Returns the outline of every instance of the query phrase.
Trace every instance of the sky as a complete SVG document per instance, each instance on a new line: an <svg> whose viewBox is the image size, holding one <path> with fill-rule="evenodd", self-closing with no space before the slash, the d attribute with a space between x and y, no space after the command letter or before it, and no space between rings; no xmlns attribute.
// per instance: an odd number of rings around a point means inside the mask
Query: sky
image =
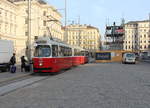
<svg viewBox="0 0 150 108"><path fill-rule="evenodd" d="M114 20L116 23L116 24L120 24L121 22L121 18L125 18L125 22L132 21L140 20L144 20L148 19L149 16L148 15L150 12L150 0L67 0L67 23L69 24L73 21L78 22L79 17L80 15L80 23L83 24L91 25L96 27L99 28L101 35L104 35L105 29L105 25L108 24L113 24ZM63 9L65 6L65 0L45 0L48 4L52 5L58 9ZM62 22L64 22L64 11L62 10L58 11L61 12L63 16L63 18Z"/></svg>

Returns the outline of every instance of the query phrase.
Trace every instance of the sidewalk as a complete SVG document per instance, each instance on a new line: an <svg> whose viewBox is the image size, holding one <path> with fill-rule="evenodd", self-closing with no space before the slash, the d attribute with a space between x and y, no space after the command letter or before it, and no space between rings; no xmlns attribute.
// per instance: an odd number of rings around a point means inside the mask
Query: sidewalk
<svg viewBox="0 0 150 108"><path fill-rule="evenodd" d="M6 81L11 80L22 77L27 76L33 72L21 72L21 69L20 64L17 64L16 66L17 68L16 73L4 72L0 72L0 83Z"/></svg>
<svg viewBox="0 0 150 108"><path fill-rule="evenodd" d="M150 58L145 58L147 59L141 59L142 62L145 62L150 63Z"/></svg>
<svg viewBox="0 0 150 108"><path fill-rule="evenodd" d="M150 63L150 60L141 60L144 62Z"/></svg>

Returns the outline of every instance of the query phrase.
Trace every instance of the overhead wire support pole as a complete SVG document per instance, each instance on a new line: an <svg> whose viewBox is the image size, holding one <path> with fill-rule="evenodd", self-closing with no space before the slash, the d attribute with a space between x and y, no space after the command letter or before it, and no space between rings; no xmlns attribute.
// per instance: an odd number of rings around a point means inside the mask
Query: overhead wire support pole
<svg viewBox="0 0 150 108"><path fill-rule="evenodd" d="M148 33L149 37L149 42L150 40L150 12L149 15L149 33L148 31L149 35ZM149 44L149 52L150 50L150 42Z"/></svg>
<svg viewBox="0 0 150 108"><path fill-rule="evenodd" d="M67 25L67 0L65 0L65 28Z"/></svg>
<svg viewBox="0 0 150 108"><path fill-rule="evenodd" d="M68 39L67 26L67 0L65 0L65 29L64 27L65 31L65 32L64 36L65 34L64 38L66 38L64 40L67 44Z"/></svg>
<svg viewBox="0 0 150 108"><path fill-rule="evenodd" d="M27 54L28 57L28 60L31 61L31 0L28 0L28 35L27 46L28 50L27 48L28 53L27 51L28 56Z"/></svg>

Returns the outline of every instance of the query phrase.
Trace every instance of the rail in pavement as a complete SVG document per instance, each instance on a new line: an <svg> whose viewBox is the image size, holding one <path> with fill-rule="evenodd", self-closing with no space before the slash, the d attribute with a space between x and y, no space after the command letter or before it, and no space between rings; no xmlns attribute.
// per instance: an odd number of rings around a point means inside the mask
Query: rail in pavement
<svg viewBox="0 0 150 108"><path fill-rule="evenodd" d="M6 81L9 81L14 80L20 78L25 77L33 73L31 72L21 72L20 65L17 65L17 69L16 73L5 72L1 73L0 74L0 83L2 83Z"/></svg>

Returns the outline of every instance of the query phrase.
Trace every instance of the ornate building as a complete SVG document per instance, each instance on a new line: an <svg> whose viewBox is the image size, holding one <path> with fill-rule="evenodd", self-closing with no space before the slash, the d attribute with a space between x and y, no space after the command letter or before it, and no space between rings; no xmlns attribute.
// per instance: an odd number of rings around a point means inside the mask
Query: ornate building
<svg viewBox="0 0 150 108"><path fill-rule="evenodd" d="M124 45L124 50L141 51L139 52L149 51L150 49L150 22L149 20L146 20L142 21L131 21L125 24L125 30Z"/></svg>
<svg viewBox="0 0 150 108"><path fill-rule="evenodd" d="M65 34L65 31L64 34L66 35L68 35L63 37L66 37L67 39L67 43L71 45L79 46L83 48L92 52L96 52L95 51L100 49L100 40L101 38L100 33L98 28L88 25L81 25L78 24L74 25L69 25L66 27L66 31L67 33Z"/></svg>
<svg viewBox="0 0 150 108"><path fill-rule="evenodd" d="M14 41L15 51L19 61L20 57L20 56L25 55L26 48L27 44L28 32L28 0L0 0L0 38L3 39L12 40ZM42 0L31 0L31 39L33 43L35 37L38 36L42 36L46 35L50 36L63 40L63 36L61 28L61 19L62 17L60 13L54 7L49 5L45 2Z"/></svg>

